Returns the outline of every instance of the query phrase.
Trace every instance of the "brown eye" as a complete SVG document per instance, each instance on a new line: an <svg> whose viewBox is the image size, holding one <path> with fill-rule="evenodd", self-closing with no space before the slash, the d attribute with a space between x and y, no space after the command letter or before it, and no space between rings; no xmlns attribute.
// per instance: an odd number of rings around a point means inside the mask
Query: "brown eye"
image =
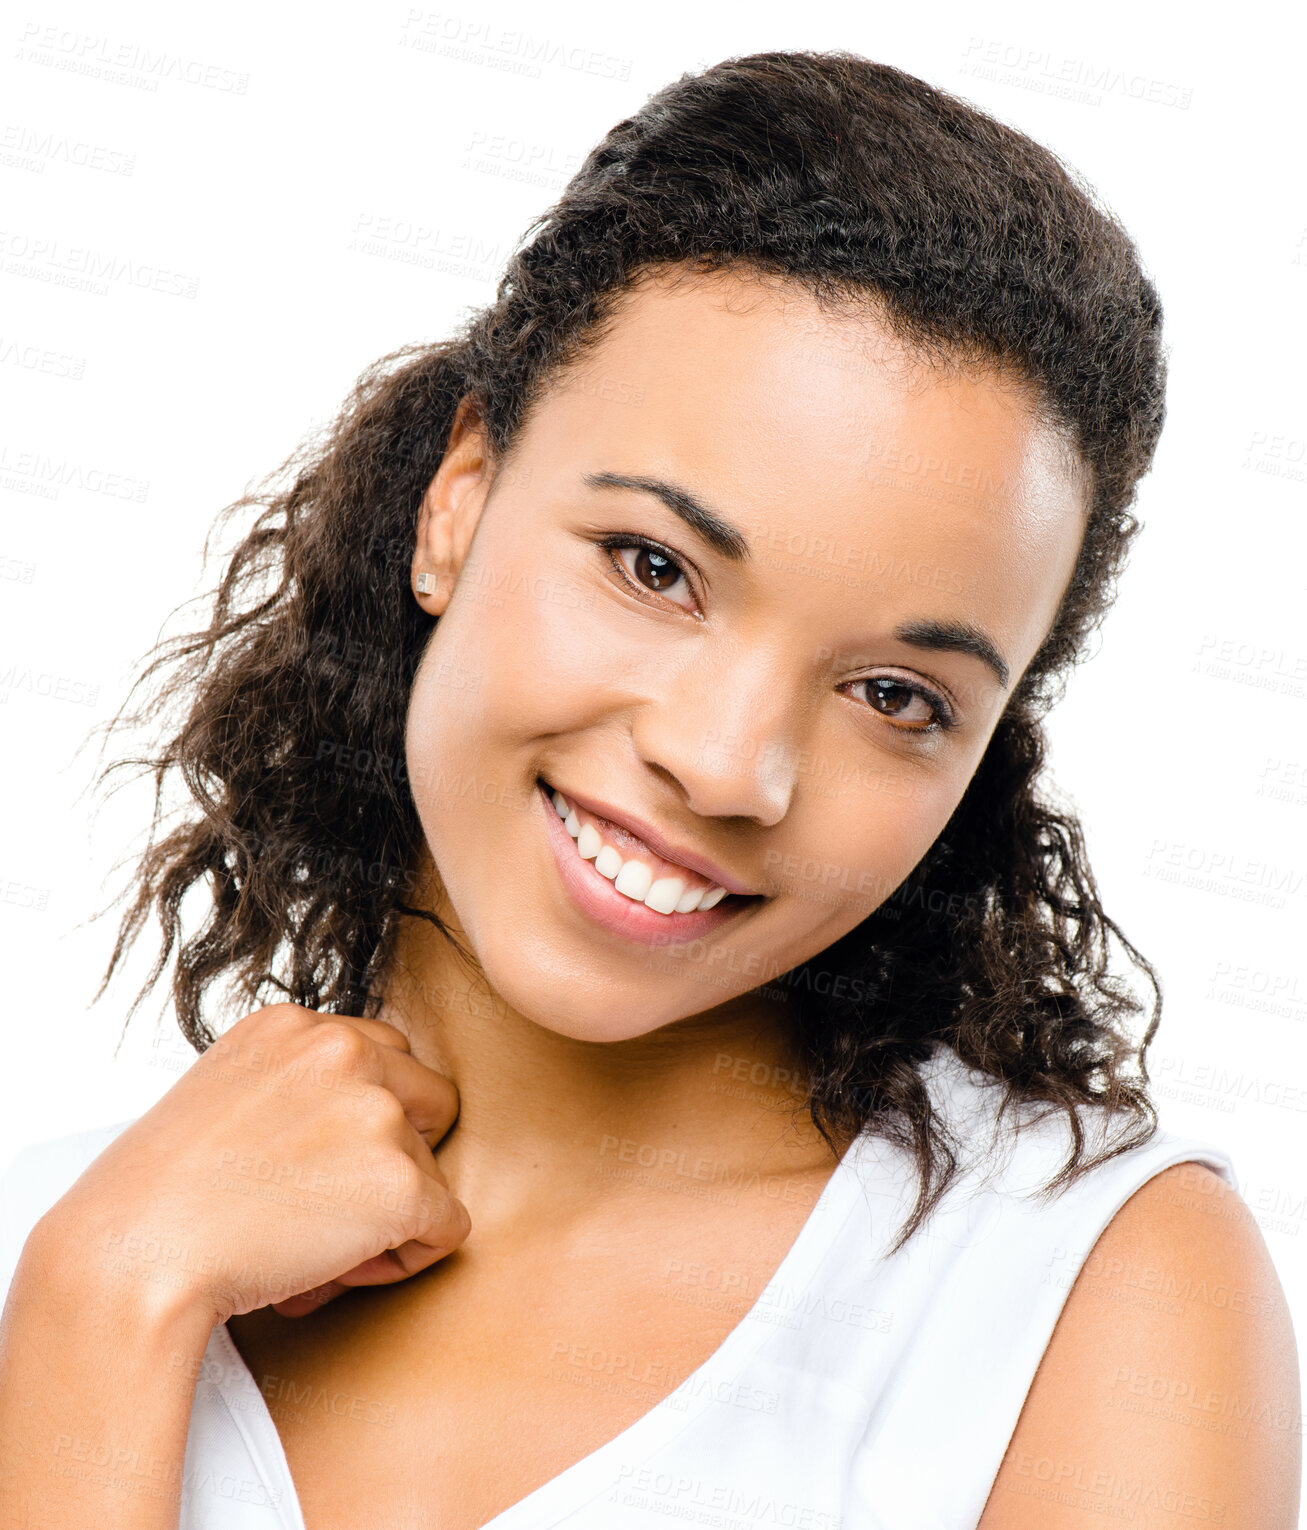
<svg viewBox="0 0 1307 1530"><path fill-rule="evenodd" d="M872 710L889 719L896 719L895 726L907 732L933 732L953 726L953 721L944 703L932 692L922 687L891 678L872 677L853 682L854 689L866 688L864 695ZM910 720L914 703L916 707L915 720Z"/></svg>
<svg viewBox="0 0 1307 1530"><path fill-rule="evenodd" d="M646 584L649 588L661 591L667 587L675 584L678 578L682 577L680 571L669 558L648 548L641 547L637 550L632 571L637 580Z"/></svg>
<svg viewBox="0 0 1307 1530"><path fill-rule="evenodd" d="M655 545L642 542L620 542L615 540L605 544L608 553L627 581L638 591L664 594L675 603L691 610L679 596L668 594L680 583L684 583L686 593L693 597L689 580L681 566L666 551Z"/></svg>

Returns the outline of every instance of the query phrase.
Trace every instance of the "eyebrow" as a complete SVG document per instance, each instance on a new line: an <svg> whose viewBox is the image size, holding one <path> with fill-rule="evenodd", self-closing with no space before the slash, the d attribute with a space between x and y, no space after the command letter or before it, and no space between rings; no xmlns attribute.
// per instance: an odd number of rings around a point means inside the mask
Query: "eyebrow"
<svg viewBox="0 0 1307 1530"><path fill-rule="evenodd" d="M993 671L1004 690L1008 687L1010 675L1009 667L991 640L981 630L964 623L921 619L900 624L891 634L895 639L911 646L940 651L954 651L970 654L982 660Z"/></svg>
<svg viewBox="0 0 1307 1530"><path fill-rule="evenodd" d="M656 496L720 555L734 562L747 562L752 554L746 537L732 524L685 489L658 478L607 471L584 473L582 481L589 487L599 489L627 489ZM992 670L1005 690L1009 686L1010 668L992 640L981 630L964 622L917 619L899 624L890 635L906 645L929 650L962 652L978 658Z"/></svg>
<svg viewBox="0 0 1307 1530"><path fill-rule="evenodd" d="M739 530L684 489L656 478L602 471L584 474L583 481L588 487L628 489L654 495L661 500L715 550L730 561L741 562L749 560L751 553L747 540Z"/></svg>

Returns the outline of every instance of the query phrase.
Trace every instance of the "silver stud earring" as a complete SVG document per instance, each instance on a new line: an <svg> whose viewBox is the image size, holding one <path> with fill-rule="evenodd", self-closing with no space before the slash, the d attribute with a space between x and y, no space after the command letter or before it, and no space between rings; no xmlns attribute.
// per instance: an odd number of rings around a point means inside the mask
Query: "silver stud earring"
<svg viewBox="0 0 1307 1530"><path fill-rule="evenodd" d="M434 593L435 585L433 576L427 572L418 573L415 579L415 586L418 593L427 594Z"/></svg>

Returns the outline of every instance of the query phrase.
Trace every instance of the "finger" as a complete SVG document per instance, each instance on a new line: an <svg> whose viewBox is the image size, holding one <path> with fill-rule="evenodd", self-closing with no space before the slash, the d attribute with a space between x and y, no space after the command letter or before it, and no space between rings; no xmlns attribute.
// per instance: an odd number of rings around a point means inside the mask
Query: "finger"
<svg viewBox="0 0 1307 1530"><path fill-rule="evenodd" d="M320 1019L349 1024L379 1044L398 1049L406 1053L411 1052L411 1045L408 1037L401 1029L386 1022L358 1017L315 1012Z"/></svg>
<svg viewBox="0 0 1307 1530"><path fill-rule="evenodd" d="M465 1241L471 1230L471 1219L463 1203L452 1196L447 1196L430 1223L415 1236L394 1248L387 1249L337 1276L330 1284L341 1287L395 1283L426 1269L452 1252Z"/></svg>
<svg viewBox="0 0 1307 1530"><path fill-rule="evenodd" d="M463 1242L471 1229L471 1219L464 1204L450 1193L445 1177L433 1158L427 1144L411 1122L404 1121L400 1147L420 1171L421 1179L410 1210L421 1229L416 1237L367 1260L322 1285L268 1304L283 1317L303 1317L317 1310L354 1286L394 1283L425 1269Z"/></svg>
<svg viewBox="0 0 1307 1530"><path fill-rule="evenodd" d="M460 1098L454 1082L405 1052L383 1045L378 1050L381 1072L377 1081L395 1096L415 1129L431 1148L446 1135L459 1114Z"/></svg>
<svg viewBox="0 0 1307 1530"><path fill-rule="evenodd" d="M406 1209L413 1217L417 1229L411 1242L420 1241L447 1251L463 1241L471 1230L471 1218L465 1204L450 1191L447 1180L421 1135L409 1124L400 1146L421 1173L422 1179L412 1202Z"/></svg>
<svg viewBox="0 0 1307 1530"><path fill-rule="evenodd" d="M409 1240L396 1248L387 1250L336 1277L330 1285L342 1288L396 1283L419 1273L453 1252L466 1235L459 1230L452 1239L432 1234L430 1242L420 1238Z"/></svg>
<svg viewBox="0 0 1307 1530"><path fill-rule="evenodd" d="M428 1268L463 1243L471 1230L471 1219L463 1203L449 1194L433 1163L428 1175L433 1187L430 1206L431 1220L417 1236L392 1249L385 1250L320 1286L269 1305L283 1317L307 1316L352 1287L396 1283Z"/></svg>
<svg viewBox="0 0 1307 1530"><path fill-rule="evenodd" d="M331 1281L320 1287L268 1304L273 1310L286 1317L301 1317L317 1310L349 1288L338 1281Z"/></svg>
<svg viewBox="0 0 1307 1530"><path fill-rule="evenodd" d="M408 1037L396 1027L384 1022L349 1016L324 1016L323 1018L348 1024L379 1044L383 1075L379 1081L397 1097L415 1127L432 1147L448 1132L459 1112L458 1087L446 1076L413 1058Z"/></svg>
<svg viewBox="0 0 1307 1530"><path fill-rule="evenodd" d="M394 1249L384 1251L321 1286L268 1305L284 1317L301 1317L315 1311L353 1287L396 1283L421 1272L448 1255L463 1241L470 1229L470 1220L463 1211L465 1223L457 1223L450 1238L438 1236L436 1229L426 1236L433 1241L411 1239Z"/></svg>
<svg viewBox="0 0 1307 1530"><path fill-rule="evenodd" d="M445 1178L420 1135L410 1125L403 1149L421 1173L418 1184L408 1193L412 1199L404 1209L415 1235L396 1246L385 1250L336 1277L333 1283L345 1286L389 1283L405 1279L434 1263L464 1242L473 1226L466 1205L450 1192Z"/></svg>

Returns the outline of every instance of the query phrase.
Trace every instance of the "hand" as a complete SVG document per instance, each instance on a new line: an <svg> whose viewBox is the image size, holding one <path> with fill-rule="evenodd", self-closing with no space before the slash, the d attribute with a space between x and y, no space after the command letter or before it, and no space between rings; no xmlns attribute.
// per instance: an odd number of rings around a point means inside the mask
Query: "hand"
<svg viewBox="0 0 1307 1530"><path fill-rule="evenodd" d="M385 1022L319 1014L294 1004L278 1004L256 1011L230 1027L153 1107L115 1138L43 1219L45 1244L76 1263L79 1279L148 1281L151 1297L169 1311L201 1306L216 1322L270 1304L284 1316L303 1316L352 1286L396 1282L424 1269L462 1243L472 1227L466 1208L453 1196L430 1151L455 1122L460 1104L454 1083L413 1058L403 1032Z"/></svg>

